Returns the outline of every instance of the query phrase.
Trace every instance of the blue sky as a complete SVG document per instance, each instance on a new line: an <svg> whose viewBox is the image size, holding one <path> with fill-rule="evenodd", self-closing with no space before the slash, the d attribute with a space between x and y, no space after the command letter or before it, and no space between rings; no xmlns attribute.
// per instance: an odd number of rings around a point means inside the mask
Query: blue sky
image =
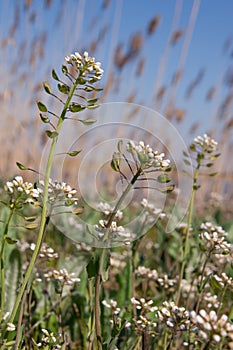
<svg viewBox="0 0 233 350"><path fill-rule="evenodd" d="M180 15L177 14L175 30L187 28L190 18L192 7L199 4L197 0L158 1L112 0L104 11L102 5L104 1L86 0L68 0L64 1L54 0L46 8L45 1L39 0L32 1L26 12L24 4L30 1L17 0L13 1L1 0L0 6L1 40L7 37L9 29L14 21L14 9L17 4L20 17L18 29L3 51L3 61L0 73L3 81L7 79L7 84L17 87L15 82L16 76L9 74L3 66L15 62L21 67L17 69L30 74L30 83L24 80L25 90L33 82L44 80L53 66L58 69L63 61L64 56L75 50L82 50L90 47L90 43L97 37L106 23L108 29L107 34L93 53L102 63L105 73L105 83L112 70L120 78L118 90L110 92L106 99L107 102L114 101L124 101L131 90L136 93L135 102L154 108L155 84L163 55L166 50L176 9L180 9ZM226 89L222 81L227 67L233 63L229 53L233 51L232 42L227 53L223 54L223 45L227 38L231 38L233 33L232 17L233 9L233 1L205 0L200 0L198 12L184 64L184 73L178 85L175 101L176 107L185 109L187 117L181 128L186 133L191 124L196 120L203 122L199 131L206 131L211 121L211 116L217 105L225 95ZM119 72L114 67L113 59L116 45L122 42L123 50L127 50L127 45L135 32L141 32L144 40L140 54ZM167 86L168 92L179 61L186 31L183 36L170 51L164 74L161 83ZM26 63L27 57L19 57L19 46L23 39L26 43L26 52L30 52L39 35L44 32L47 36L44 48L43 58L36 59L33 67ZM188 86L202 68L205 70L202 80L189 99L185 99L185 92ZM146 37L146 31L149 21L156 15L160 15L160 21L157 29L150 37ZM214 101L206 103L205 98L207 91L211 86L216 84L220 87ZM141 77L135 78L135 68L139 60L145 58L145 68ZM164 115L166 100L170 96L165 96L165 100L158 110ZM30 22L29 15L36 14L35 20Z"/></svg>

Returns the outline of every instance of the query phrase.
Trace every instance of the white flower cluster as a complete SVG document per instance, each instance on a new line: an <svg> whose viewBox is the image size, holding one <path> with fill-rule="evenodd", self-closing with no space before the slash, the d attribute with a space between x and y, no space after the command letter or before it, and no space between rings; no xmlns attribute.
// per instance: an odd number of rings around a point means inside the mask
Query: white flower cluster
<svg viewBox="0 0 233 350"><path fill-rule="evenodd" d="M110 227L107 227L108 223L107 220L99 220L99 224L97 225L95 225L95 229L98 233L99 238L103 238L106 232L108 232L108 238L111 239L123 240L123 241L126 245L131 240L135 238L135 235L127 230L122 226L117 226L117 225L116 221L112 221Z"/></svg>
<svg viewBox="0 0 233 350"><path fill-rule="evenodd" d="M224 252L226 254L230 252L231 246L225 239L225 238L228 234L229 233L225 232L221 226L216 226L209 222L205 222L207 223L202 223L200 228L203 232L200 233L199 236L202 242L204 242L205 247L210 251L220 253L220 252Z"/></svg>
<svg viewBox="0 0 233 350"><path fill-rule="evenodd" d="M203 301L205 302L208 309L214 308L217 309L220 307L220 303L218 299L218 296L217 295L213 295L209 292L203 295Z"/></svg>
<svg viewBox="0 0 233 350"><path fill-rule="evenodd" d="M152 270L143 266L139 266L137 270L135 271L136 275L140 277L144 277L150 280L152 280L156 282L158 286L162 287L167 290L174 287L174 286L177 282L177 280L175 279L169 279L167 274L166 276L166 274L159 276L158 272L154 269Z"/></svg>
<svg viewBox="0 0 233 350"><path fill-rule="evenodd" d="M202 339L215 342L215 343L219 343L225 338L229 338L233 341L233 324L229 322L227 315L224 314L219 318L216 312L212 310L208 313L203 309L201 309L198 315L195 311L191 311L190 315L192 321L198 328L198 334Z"/></svg>
<svg viewBox="0 0 233 350"><path fill-rule="evenodd" d="M110 204L106 202L100 202L97 206L97 207L104 215L108 216L113 212L114 208L110 206ZM122 211L118 210L117 211L115 215L115 219L121 220L123 217L123 215Z"/></svg>
<svg viewBox="0 0 233 350"><path fill-rule="evenodd" d="M75 53L65 57L65 59L68 64L75 65L77 68L82 74L83 77L87 74L92 74L94 79L99 80L100 80L102 76L104 71L101 68L101 63L99 62L95 62L95 58L89 56L88 52L85 51L82 56L77 52L75 52Z"/></svg>
<svg viewBox="0 0 233 350"><path fill-rule="evenodd" d="M157 306L153 306L153 300L146 301L145 298L135 299L137 298L133 297L131 299L131 303L136 306L136 309L149 312L154 312L158 310Z"/></svg>
<svg viewBox="0 0 233 350"><path fill-rule="evenodd" d="M217 149L218 143L216 141L206 134L204 134L202 138L202 136L198 136L194 139L193 144L194 145L201 147L203 151L208 152L206 153L211 153L216 151Z"/></svg>
<svg viewBox="0 0 233 350"><path fill-rule="evenodd" d="M44 347L45 346L47 350L48 345L50 346L49 349L53 350L57 350L62 348L61 345L58 344L59 340L59 339L56 338L53 332L49 333L50 332L46 329L43 329L42 327L41 331L43 332L43 336L42 337L41 342L37 343L37 347L40 348Z"/></svg>
<svg viewBox="0 0 233 350"><path fill-rule="evenodd" d="M159 309L158 314L159 319L163 322L170 328L175 329L181 331L185 331L189 329L190 323L190 315L188 311L183 307L179 307L173 302L169 302L165 301L164 303L163 301L163 306Z"/></svg>
<svg viewBox="0 0 233 350"><path fill-rule="evenodd" d="M225 287L227 285L233 287L233 278L228 276L227 275L224 271L221 275L222 276L219 276L216 274L213 275L213 278L223 287Z"/></svg>
<svg viewBox="0 0 233 350"><path fill-rule="evenodd" d="M162 219L166 217L166 214L162 212L162 210L155 207L153 204L149 203L147 199L145 198L143 198L141 202L141 206L146 209L146 211L150 214L159 218Z"/></svg>
<svg viewBox="0 0 233 350"><path fill-rule="evenodd" d="M72 285L78 282L80 282L80 279L76 277L74 277L75 275L75 273L70 273L70 275L64 267L63 269L57 270L51 270L44 274L44 278L45 277L47 281L49 281L53 279L59 281L64 285Z"/></svg>
<svg viewBox="0 0 233 350"><path fill-rule="evenodd" d="M151 300L147 301L143 298L137 299L135 297L131 298L131 303L135 306L138 311L139 309L139 314L136 319L134 319L135 324L138 329L142 331L149 327L152 328L150 333L153 333L153 329L157 327L157 323L155 322L156 318L156 315L152 315L151 313L153 313L157 311L158 310L157 306L153 306L153 301Z"/></svg>
<svg viewBox="0 0 233 350"><path fill-rule="evenodd" d="M117 307L117 301L111 299L108 303L106 300L101 301L103 302L102 303L106 308L111 309L111 313L114 315L118 315L120 312L121 311L119 307Z"/></svg>
<svg viewBox="0 0 233 350"><path fill-rule="evenodd" d="M0 321L0 328L2 329L4 324L5 327L6 325L6 330L10 332L15 330L16 328L16 327L13 323L9 322L7 322L8 318L9 320L10 312L5 312L3 315L1 320Z"/></svg>
<svg viewBox="0 0 233 350"><path fill-rule="evenodd" d="M158 151L154 151L149 145L144 145L146 144L142 141L138 142L130 141L127 144L127 149L133 156L137 155L139 162L145 167L153 167L157 170L160 170L161 168L165 168L170 166L170 160L168 159L164 159L165 154L163 153L158 154Z"/></svg>
<svg viewBox="0 0 233 350"><path fill-rule="evenodd" d="M39 256L39 258L44 259L56 259L60 256L57 255L59 254L55 252L53 248L49 247L46 243L43 243L40 249ZM30 244L30 248L33 252L35 249L35 244L33 243Z"/></svg>
<svg viewBox="0 0 233 350"><path fill-rule="evenodd" d="M11 181L7 181L6 183L5 190L12 195L16 196L17 197L21 197L25 203L29 203L33 204L38 201L39 198L42 192L42 190L38 188L34 188L33 184L29 182L24 182L23 178L21 176L17 176Z"/></svg>
<svg viewBox="0 0 233 350"><path fill-rule="evenodd" d="M49 180L49 187L48 191L49 195L49 201L52 203L58 201L64 201L65 205L73 205L71 204L77 205L78 199L76 196L77 190L73 188L69 185L64 182L59 182L57 181L53 182L50 178ZM44 187L44 180L40 180L40 184Z"/></svg>
<svg viewBox="0 0 233 350"><path fill-rule="evenodd" d="M151 270L150 268L146 268L145 266L139 266L135 272L137 276L147 277L149 279L157 280L159 276L158 275L157 269L156 271L155 269Z"/></svg>

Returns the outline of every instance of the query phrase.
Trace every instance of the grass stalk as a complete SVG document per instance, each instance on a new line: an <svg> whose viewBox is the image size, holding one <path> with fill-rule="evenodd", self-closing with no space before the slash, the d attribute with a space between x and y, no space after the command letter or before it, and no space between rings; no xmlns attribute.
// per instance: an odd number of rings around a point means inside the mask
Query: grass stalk
<svg viewBox="0 0 233 350"><path fill-rule="evenodd" d="M181 286L182 280L184 276L185 268L187 261L187 257L189 250L189 237L191 225L192 221L194 204L195 192L195 188L197 181L199 173L200 163L198 163L198 164L195 171L193 181L193 185L191 195L188 212L188 217L186 230L185 235L185 241L182 254L182 261L181 266L178 283L177 295L176 300L176 304L179 305L181 293Z"/></svg>
<svg viewBox="0 0 233 350"><path fill-rule="evenodd" d="M43 240L46 223L48 219L47 214L47 209L49 197L48 188L49 190L49 182L55 150L55 147L57 143L59 133L66 115L67 110L79 81L79 76L76 80L69 93L67 99L60 116L57 124L56 131L57 135L53 138L48 157L45 175L44 184L44 191L43 204L40 225L36 245L31 259L29 264L23 281L13 308L10 318L9 322L13 322L15 318L17 312L22 299L23 294L31 275Z"/></svg>

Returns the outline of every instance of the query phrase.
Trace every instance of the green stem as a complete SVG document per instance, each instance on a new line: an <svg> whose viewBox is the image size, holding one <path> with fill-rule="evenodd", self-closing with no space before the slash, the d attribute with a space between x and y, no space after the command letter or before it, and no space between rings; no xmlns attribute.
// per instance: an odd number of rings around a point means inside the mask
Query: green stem
<svg viewBox="0 0 233 350"><path fill-rule="evenodd" d="M167 349L167 345L168 335L167 328L165 331L164 337L163 350L166 350Z"/></svg>
<svg viewBox="0 0 233 350"><path fill-rule="evenodd" d="M222 291L222 293L219 304L219 307L217 311L217 316L218 316L223 306L223 302L227 288L228 287L227 282L226 283Z"/></svg>
<svg viewBox="0 0 233 350"><path fill-rule="evenodd" d="M4 259L4 251L6 239L8 233L10 222L14 213L15 207L12 208L7 221L6 224L2 238L1 246L0 259L1 280L1 305L0 316L0 320L2 320L2 316L5 308L5 278Z"/></svg>
<svg viewBox="0 0 233 350"><path fill-rule="evenodd" d="M204 274L207 263L209 260L211 256L211 253L213 252L210 251L205 260L202 270L201 278L200 283L200 287L201 289L198 299L195 310L196 312L197 313L198 313L200 304L203 294L204 290L204 286L202 285L203 283L204 278Z"/></svg>
<svg viewBox="0 0 233 350"><path fill-rule="evenodd" d="M177 293L176 304L179 305L181 293L181 286L182 280L184 276L184 272L186 264L187 257L189 249L189 236L192 220L194 203L195 191L195 187L197 183L198 175L199 173L200 163L198 163L194 174L192 191L189 206L188 214L188 218L185 236L185 243L183 248L182 259L181 267L179 276Z"/></svg>
<svg viewBox="0 0 233 350"><path fill-rule="evenodd" d="M95 327L97 342L98 350L102 350L101 322L100 317L100 301L101 283L102 275L104 267L106 256L108 248L104 248L106 249L103 249L100 256L98 273L96 277L95 286ZM134 185L137 179L141 174L142 172L142 168L139 168L128 185L127 186L125 190L122 194L110 216L109 217L106 227L107 229L102 240L105 241L108 239L109 230L117 212L121 205L124 200Z"/></svg>
<svg viewBox="0 0 233 350"><path fill-rule="evenodd" d="M44 191L43 206L42 210L40 226L36 244L32 257L29 264L23 281L16 300L14 306L13 310L11 314L9 322L13 322L22 299L23 294L33 270L43 240L44 234L44 230L46 225L47 217L47 208L49 196L48 192L49 186L49 179L50 177L55 148L58 138L59 133L67 111L69 105L73 95L78 85L80 76L76 80L70 91L58 121L57 126L55 131L57 134L52 140L52 142L49 153L45 175L44 184Z"/></svg>

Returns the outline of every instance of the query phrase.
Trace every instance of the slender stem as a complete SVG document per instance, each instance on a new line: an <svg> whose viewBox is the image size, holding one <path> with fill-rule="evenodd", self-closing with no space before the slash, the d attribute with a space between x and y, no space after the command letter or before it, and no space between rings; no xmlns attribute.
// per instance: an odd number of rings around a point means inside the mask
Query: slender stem
<svg viewBox="0 0 233 350"><path fill-rule="evenodd" d="M200 283L201 291L199 296L198 299L195 310L196 312L197 313L198 313L201 300L204 290L204 289L202 285L204 277L204 274L207 263L209 260L212 252L210 251L207 256L204 263L202 270L201 278Z"/></svg>
<svg viewBox="0 0 233 350"><path fill-rule="evenodd" d="M4 311L5 307L5 278L4 259L4 251L6 239L8 232L10 222L14 213L15 208L12 208L7 221L6 224L2 238L1 246L0 259L1 280L1 305L0 316L0 320L2 319L2 315Z"/></svg>
<svg viewBox="0 0 233 350"><path fill-rule="evenodd" d="M222 294L220 299L219 306L217 312L217 316L218 316L223 306L223 302L227 288L228 287L227 282L226 283L223 289L222 290Z"/></svg>
<svg viewBox="0 0 233 350"><path fill-rule="evenodd" d="M67 111L69 105L76 88L79 82L79 76L75 82L70 91L63 109L57 124L56 131L57 135L52 139L52 143L50 148L45 175L44 186L44 194L42 211L39 231L35 248L31 259L29 264L23 281L20 289L12 312L10 318L9 322L13 322L22 299L23 294L28 282L35 264L43 240L45 225L46 227L47 215L47 208L49 196L48 194L49 182L52 166L56 143L57 143L59 133Z"/></svg>
<svg viewBox="0 0 233 350"><path fill-rule="evenodd" d="M181 283L184 276L184 273L186 262L187 257L189 249L189 236L192 220L194 203L195 191L195 186L197 182L199 172L200 164L199 162L198 164L195 171L193 181L193 186L189 205L188 218L185 236L185 243L183 248L182 259L181 267L179 276L176 303L178 305L180 301L181 291Z"/></svg>
<svg viewBox="0 0 233 350"><path fill-rule="evenodd" d="M95 291L95 327L97 342L98 350L102 350L102 341L101 332L100 313L100 300L101 282L101 275L100 271L99 271L96 278Z"/></svg>
<svg viewBox="0 0 233 350"><path fill-rule="evenodd" d="M102 350L101 331L100 308L100 299L101 285L101 281L102 273L106 257L106 255L108 252L106 247L105 249L103 249L100 256L98 273L96 277L95 286L95 327L97 342L98 350ZM111 228L111 224L114 219L116 214L122 203L133 186L137 179L140 175L142 171L142 168L139 168L128 185L127 186L125 190L122 194L115 206L114 209L110 215L106 226L107 229L102 240L105 241L108 239L109 231L110 226Z"/></svg>
<svg viewBox="0 0 233 350"><path fill-rule="evenodd" d="M167 345L168 335L167 329L165 330L164 339L163 350L166 350L167 349Z"/></svg>
<svg viewBox="0 0 233 350"><path fill-rule="evenodd" d="M14 350L17 350L19 345L21 333L21 328L23 316L24 306L25 301L27 293L26 294L26 290L25 289L23 296L22 302L20 308L19 316L17 326L16 338L15 341Z"/></svg>

